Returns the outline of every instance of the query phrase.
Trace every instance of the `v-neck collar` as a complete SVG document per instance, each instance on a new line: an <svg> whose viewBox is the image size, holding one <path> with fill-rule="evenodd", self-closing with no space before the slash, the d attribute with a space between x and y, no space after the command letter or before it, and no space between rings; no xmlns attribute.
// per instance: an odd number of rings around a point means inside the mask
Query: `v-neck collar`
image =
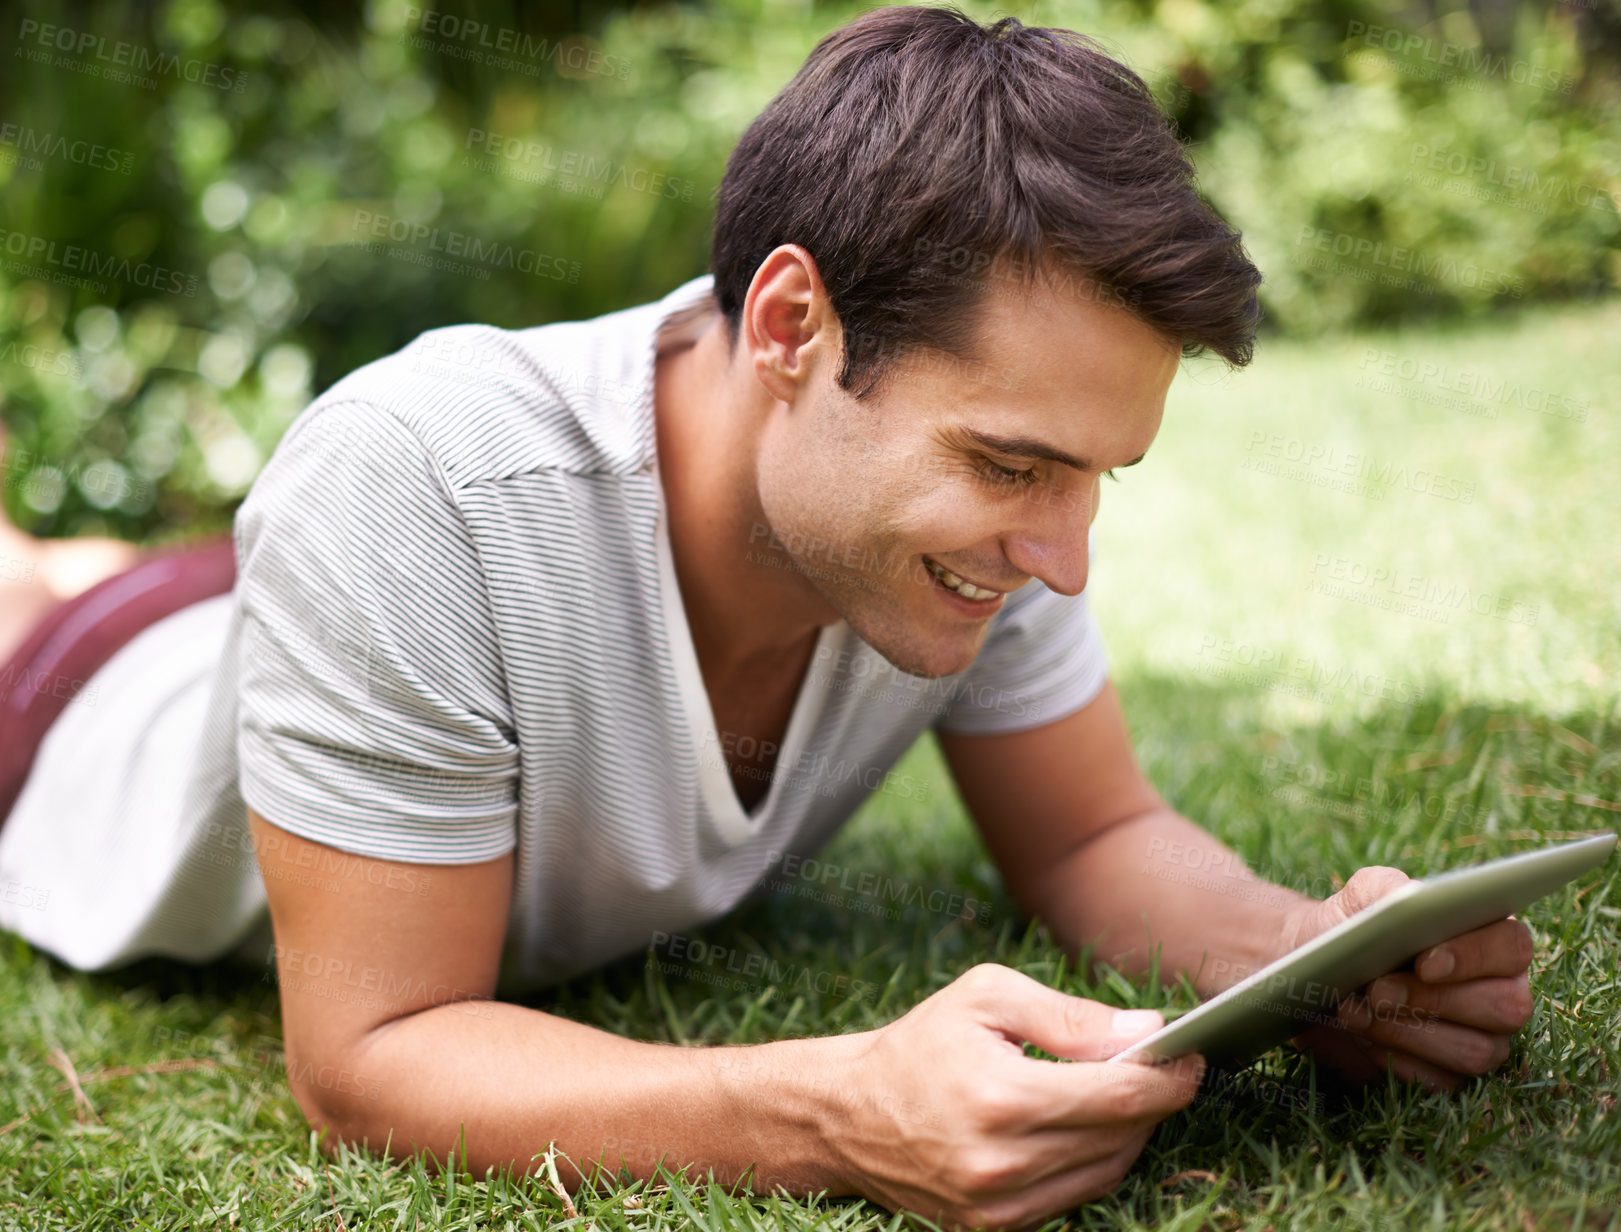
<svg viewBox="0 0 1621 1232"><path fill-rule="evenodd" d="M697 657L674 566L663 487L655 467L654 476L660 493L656 533L661 605L683 711L696 758L702 798L721 838L733 847L758 834L777 809L785 780L794 777L810 733L814 730L826 700L831 673L817 667L842 649L850 626L842 619L820 630L774 764L767 793L746 812L732 780Z"/></svg>
<svg viewBox="0 0 1621 1232"><path fill-rule="evenodd" d="M702 800L720 838L734 847L757 835L777 810L786 779L794 777L806 743L823 710L832 674L817 667L845 646L850 629L844 619L821 628L779 749L768 790L751 810L745 810L736 792L717 730L711 702L704 684L673 561L666 500L657 455L654 397L656 360L661 348L691 331L700 318L712 280L705 276L688 282L664 298L641 360L646 366L641 387L645 393L643 430L647 433L648 453L658 505L655 533L659 591L665 629L689 737L696 759Z"/></svg>

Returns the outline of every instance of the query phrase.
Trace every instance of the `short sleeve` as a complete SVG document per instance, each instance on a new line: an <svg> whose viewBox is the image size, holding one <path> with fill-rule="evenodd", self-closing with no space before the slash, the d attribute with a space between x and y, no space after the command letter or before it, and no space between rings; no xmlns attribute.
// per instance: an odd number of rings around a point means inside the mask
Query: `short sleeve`
<svg viewBox="0 0 1621 1232"><path fill-rule="evenodd" d="M1008 597L1003 611L994 616L984 644L934 725L938 731L967 735L1004 733L1040 727L1084 707L1099 694L1108 677L1106 649L1085 590L1074 596L1059 595L1034 579Z"/></svg>
<svg viewBox="0 0 1621 1232"><path fill-rule="evenodd" d="M496 631L477 551L437 462L411 432L382 408L346 402L313 407L293 425L254 485L235 519L239 604L237 746L242 798L276 826L343 850L389 860L453 864L495 859L516 845L518 753Z"/></svg>

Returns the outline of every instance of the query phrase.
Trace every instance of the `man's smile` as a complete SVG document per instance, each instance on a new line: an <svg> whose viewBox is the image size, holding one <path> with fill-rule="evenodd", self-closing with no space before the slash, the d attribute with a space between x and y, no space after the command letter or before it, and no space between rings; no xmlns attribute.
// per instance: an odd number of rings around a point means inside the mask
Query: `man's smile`
<svg viewBox="0 0 1621 1232"><path fill-rule="evenodd" d="M989 608L999 602L1005 592L993 588L981 586L962 577L931 557L924 555L922 559L930 573L942 588L979 606Z"/></svg>

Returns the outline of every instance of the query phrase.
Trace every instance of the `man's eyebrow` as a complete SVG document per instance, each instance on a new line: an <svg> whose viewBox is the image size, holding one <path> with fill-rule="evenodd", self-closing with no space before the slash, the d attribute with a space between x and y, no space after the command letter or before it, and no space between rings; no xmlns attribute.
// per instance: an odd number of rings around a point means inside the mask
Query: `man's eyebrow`
<svg viewBox="0 0 1621 1232"><path fill-rule="evenodd" d="M970 427L962 427L962 434L981 446L1009 456L1038 458L1053 461L1083 472L1093 469L1089 462L1058 449L1036 438L1025 436L1001 436ZM1134 466L1143 461L1146 456L1145 452L1121 467Z"/></svg>

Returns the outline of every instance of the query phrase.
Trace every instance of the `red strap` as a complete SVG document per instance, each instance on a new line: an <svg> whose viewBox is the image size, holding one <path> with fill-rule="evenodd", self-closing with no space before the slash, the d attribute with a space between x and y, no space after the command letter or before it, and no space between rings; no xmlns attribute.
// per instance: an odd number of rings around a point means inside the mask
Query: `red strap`
<svg viewBox="0 0 1621 1232"><path fill-rule="evenodd" d="M234 543L228 534L182 549L163 549L53 608L0 670L0 825L9 813L25 783L34 758L51 725L100 667L145 628L189 605L230 591L235 581Z"/></svg>

